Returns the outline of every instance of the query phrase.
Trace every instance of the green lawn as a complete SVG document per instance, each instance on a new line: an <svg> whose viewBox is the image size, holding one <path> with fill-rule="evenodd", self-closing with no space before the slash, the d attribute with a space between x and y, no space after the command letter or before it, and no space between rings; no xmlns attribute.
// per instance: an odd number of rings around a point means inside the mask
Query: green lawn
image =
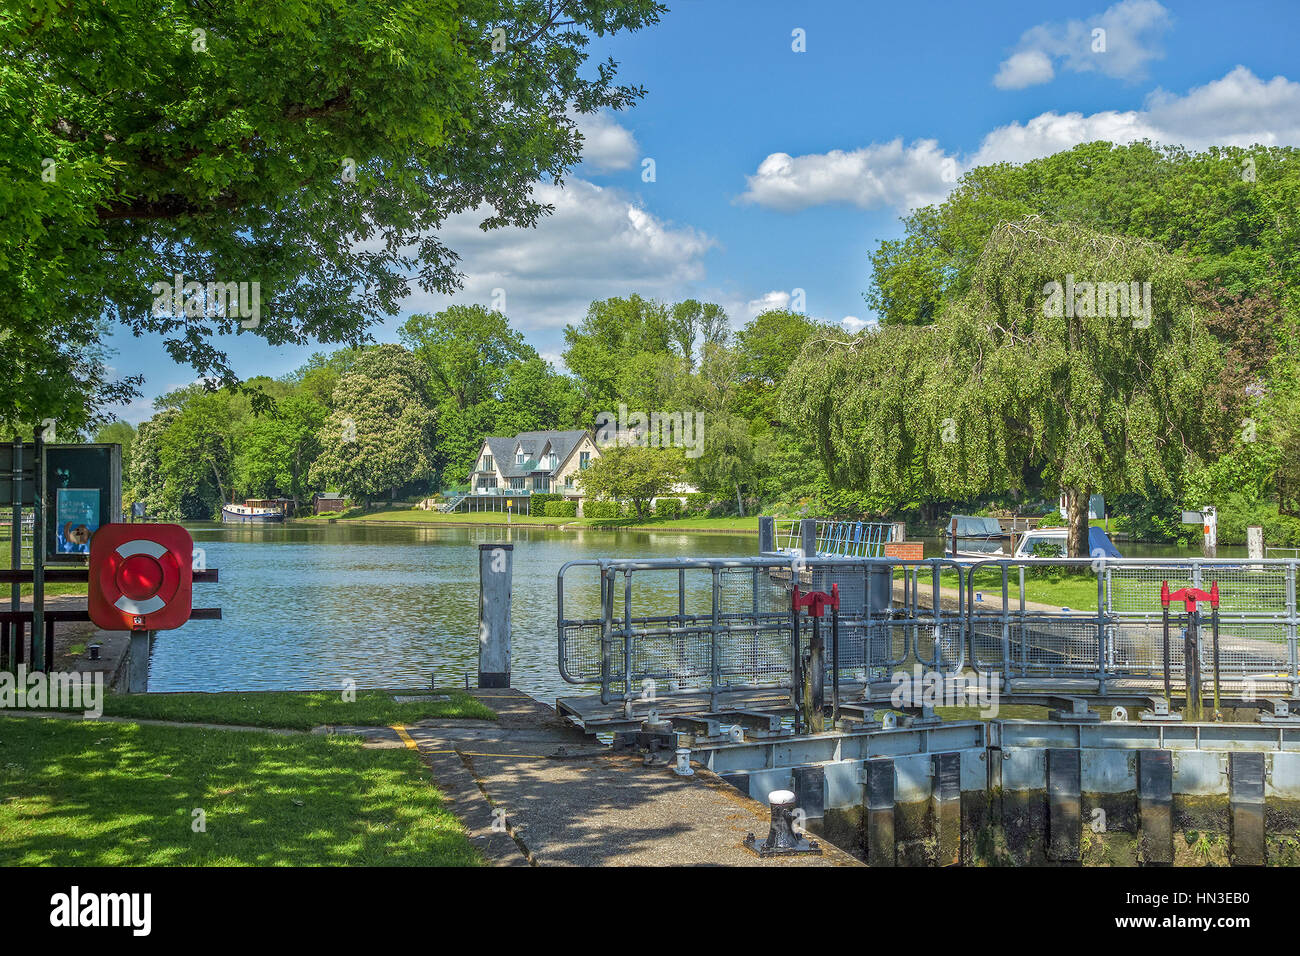
<svg viewBox="0 0 1300 956"><path fill-rule="evenodd" d="M57 583L45 582L45 594L49 596L64 594L76 594L85 595L87 591L87 584L83 582L63 582ZM10 569L12 565L10 551L10 536L0 536L0 569ZM30 569L30 553L25 550L23 560L23 567ZM24 584L21 593L25 596L30 596L32 592L32 585ZM0 586L0 596L7 598L9 594L9 586Z"/></svg>
<svg viewBox="0 0 1300 956"><path fill-rule="evenodd" d="M1026 572L1025 587L1026 600L1076 610L1097 610L1097 577L1091 573L1073 574L1049 568L1041 568L1038 575ZM1001 569L988 568L975 571L975 590L983 595L985 601L991 601L1001 606ZM1018 607L1019 585L1018 569L1011 568L1008 579L1008 594L1012 607ZM945 572L942 576L942 586L956 588L957 582L955 574ZM921 584L922 594L926 593L928 582L923 576Z"/></svg>
<svg viewBox="0 0 1300 956"><path fill-rule="evenodd" d="M0 731L0 865L202 866L345 865L465 866L480 863L459 822L445 806L419 758L408 749L366 749L356 738L73 721L27 717L2 717ZM204 812L204 832L196 832L197 810Z"/></svg>
<svg viewBox="0 0 1300 956"><path fill-rule="evenodd" d="M654 517L610 519L562 518L512 514L509 523L545 527L614 528L636 530L711 531L758 534L758 516L744 517L659 519ZM366 511L355 509L334 520L352 521L415 522L429 524L507 524L507 516L503 511L446 513L414 508L386 508ZM316 521L328 521L326 517L299 520Z"/></svg>
<svg viewBox="0 0 1300 956"><path fill-rule="evenodd" d="M271 692L232 693L110 694L104 699L104 715L109 716L200 723L224 724L306 730L325 725L387 726L396 723L409 723L425 718L496 718L492 710L461 690L357 690L354 701L345 701L341 691ZM450 700L400 703L393 700L393 694L445 696Z"/></svg>

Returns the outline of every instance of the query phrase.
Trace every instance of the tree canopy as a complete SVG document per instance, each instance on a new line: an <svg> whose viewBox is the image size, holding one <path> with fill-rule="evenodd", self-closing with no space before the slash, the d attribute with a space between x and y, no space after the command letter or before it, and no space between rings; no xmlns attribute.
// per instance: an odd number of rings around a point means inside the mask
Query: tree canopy
<svg viewBox="0 0 1300 956"><path fill-rule="evenodd" d="M110 381L97 345L109 320L139 335L160 335L174 359L229 384L236 379L214 336L222 332L257 335L273 345L317 341L360 344L373 323L396 313L412 282L429 291L451 292L458 284L456 252L439 239L439 228L456 212L480 215L484 227L530 226L550 210L532 195L538 180L559 180L581 159L576 114L630 106L644 91L617 82L614 62L586 65L589 39L655 24L665 8L653 0L386 0L294 0L269 4L256 1L116 0L74 4L52 0L0 9L0 298L7 306L0 328L0 362L13 371L0 390L0 419L11 425L62 415L78 426L139 384ZM203 290L197 310L158 309L152 285L179 277L203 283L259 283L257 324L239 323Z"/></svg>
<svg viewBox="0 0 1300 956"><path fill-rule="evenodd" d="M915 492L958 499L1024 486L1026 474L1036 474L1047 487L1064 487L1072 504L1072 554L1086 547L1087 496L1092 491L1172 494L1187 464L1196 462L1225 423L1203 385L1221 374L1221 352L1192 296L1186 260L1165 254L1153 244L1029 217L996 227L971 271L970 291L945 305L931 325L887 325L879 334L819 336L806 344L785 383L782 411L808 424L834 481L882 493ZM1099 285L1112 282L1140 292L1148 282L1150 314L1096 304ZM1053 283L1070 302L1053 302Z"/></svg>

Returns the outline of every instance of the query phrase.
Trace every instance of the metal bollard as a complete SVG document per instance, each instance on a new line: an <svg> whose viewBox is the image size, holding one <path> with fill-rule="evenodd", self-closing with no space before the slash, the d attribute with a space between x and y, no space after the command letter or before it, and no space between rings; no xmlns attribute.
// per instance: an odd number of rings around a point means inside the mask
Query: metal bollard
<svg viewBox="0 0 1300 956"><path fill-rule="evenodd" d="M795 832L793 822L796 798L794 792L787 790L771 791L768 797L771 809L771 822L767 839L760 845L753 833L749 833L744 842L745 846L762 858L774 856L801 855L821 855L823 851L817 842L808 840Z"/></svg>

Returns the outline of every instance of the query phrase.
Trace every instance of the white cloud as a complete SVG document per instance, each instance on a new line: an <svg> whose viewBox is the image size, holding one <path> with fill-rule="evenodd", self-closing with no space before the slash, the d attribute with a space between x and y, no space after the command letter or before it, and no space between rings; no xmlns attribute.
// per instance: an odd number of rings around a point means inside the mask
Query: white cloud
<svg viewBox="0 0 1300 956"><path fill-rule="evenodd" d="M874 144L848 152L835 149L827 153L793 157L785 153L773 153L762 162L755 174L747 177L748 188L740 200L784 211L792 211L814 205L845 203L867 208L895 205L916 206L939 200L948 192L951 184L944 181L945 157L936 140L919 140L906 147L900 138L887 143Z"/></svg>
<svg viewBox="0 0 1300 956"><path fill-rule="evenodd" d="M670 298L685 284L704 278L703 257L716 241L694 227L674 225L655 216L621 190L600 187L579 178L570 178L564 187L541 183L535 187L536 199L554 206L554 214L541 218L534 229L500 229L484 232L478 225L488 210L477 210L450 217L438 233L439 239L462 256L458 268L464 275L463 290L452 297L414 291L403 303L404 312L436 311L453 302L492 304L498 289L505 294L505 312L515 326L525 330L556 328L580 320L592 300L637 292L646 297Z"/></svg>
<svg viewBox="0 0 1300 956"><path fill-rule="evenodd" d="M594 114L572 114L583 137L582 160L594 172L606 172L630 168L637 163L640 153L640 149L632 133L613 119L608 111L602 110Z"/></svg>
<svg viewBox="0 0 1300 956"><path fill-rule="evenodd" d="M1001 63L993 82L999 89L1018 89L1051 81L1055 74L1054 62L1069 71L1078 73L1096 71L1108 77L1135 80L1145 78L1147 62L1164 56L1158 41L1171 24L1169 13L1157 0L1122 0L1100 14L1084 20L1075 19L1035 26L1023 34L1014 53Z"/></svg>
<svg viewBox="0 0 1300 956"><path fill-rule="evenodd" d="M935 140L919 140L905 147L900 140L867 146L850 152L838 150L793 158L784 153L772 153L747 180L748 188L740 199L787 212L836 202L867 209L892 207L903 211L943 199L955 183L958 174L973 167L998 162L1022 163L1099 139L1122 144L1144 139L1201 150L1213 145L1300 145L1300 84L1281 76L1265 81L1239 65L1223 77L1179 95L1160 90L1151 93L1141 110L1106 111L1090 114L1045 112L1023 123L1017 121L990 131L972 155L945 152Z"/></svg>
<svg viewBox="0 0 1300 956"><path fill-rule="evenodd" d="M840 320L840 324L850 333L856 333L866 328L875 328L878 324L878 320L874 319L863 320L855 316L845 316Z"/></svg>
<svg viewBox="0 0 1300 956"><path fill-rule="evenodd" d="M994 80L994 85L1000 89L1019 89L1048 82L1053 78L1055 74L1051 59L1040 50L1028 50L1014 54L1002 63Z"/></svg>
<svg viewBox="0 0 1300 956"><path fill-rule="evenodd" d="M745 303L742 311L746 321L750 320L763 313L768 311L788 309L791 299L791 292L783 290L773 290Z"/></svg>

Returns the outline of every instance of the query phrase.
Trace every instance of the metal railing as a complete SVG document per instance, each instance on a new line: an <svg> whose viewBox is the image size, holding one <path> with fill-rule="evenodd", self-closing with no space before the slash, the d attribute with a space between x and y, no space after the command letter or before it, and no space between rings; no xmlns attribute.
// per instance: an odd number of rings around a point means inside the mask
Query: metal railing
<svg viewBox="0 0 1300 956"><path fill-rule="evenodd" d="M963 564L945 558L914 561L867 558L765 558L573 561L561 567L557 580L557 615L560 675L569 683L599 685L602 702L691 693L793 688L811 628L803 617L796 645L789 589L796 580L803 590L829 591L836 584L841 597L838 647L828 647L828 677L847 687L887 682L898 669L983 674L1010 692L1016 682L1076 693L1163 689L1166 672L1181 683L1184 673L1181 604L1171 610L1175 636L1166 662L1160 587L1167 580L1171 589L1219 586L1220 680L1226 693L1295 696L1300 689L1296 594L1297 560L1003 559ZM1070 593L1095 595L1086 609L1049 606L1026 599L1035 576L1055 566L1069 572ZM1200 657L1205 683L1212 677L1207 625ZM585 587L565 587L572 574L596 578Z"/></svg>
<svg viewBox="0 0 1300 956"><path fill-rule="evenodd" d="M884 553L884 545L893 540L894 524L881 523L827 520L818 519L816 523L816 555L826 557L881 557ZM802 550L801 519L775 519L773 523L774 531L774 546L779 553L792 553Z"/></svg>

